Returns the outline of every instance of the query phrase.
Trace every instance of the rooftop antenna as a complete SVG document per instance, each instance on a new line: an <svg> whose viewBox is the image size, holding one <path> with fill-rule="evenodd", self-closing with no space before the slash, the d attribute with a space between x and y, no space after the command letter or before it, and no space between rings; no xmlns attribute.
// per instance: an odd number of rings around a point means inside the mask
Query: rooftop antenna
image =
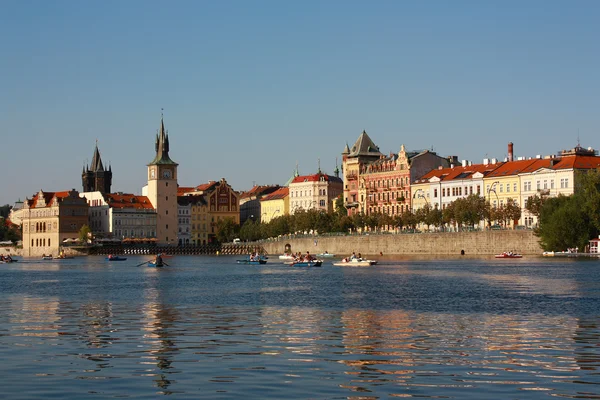
<svg viewBox="0 0 600 400"><path fill-rule="evenodd" d="M579 127L577 130L577 147L580 147L580 142Z"/></svg>

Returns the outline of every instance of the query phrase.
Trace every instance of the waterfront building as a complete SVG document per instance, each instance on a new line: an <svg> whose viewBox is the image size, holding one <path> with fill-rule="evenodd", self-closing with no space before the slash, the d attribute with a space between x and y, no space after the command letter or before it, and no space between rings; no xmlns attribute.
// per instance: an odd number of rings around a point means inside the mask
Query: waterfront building
<svg viewBox="0 0 600 400"><path fill-rule="evenodd" d="M412 209L411 205L412 197L411 184L431 170L450 166L450 160L437 155L435 152L427 150L419 151L407 151L403 144L398 154L391 153L388 157L381 156L379 160L363 165L359 175L360 189L365 191L363 196L361 192L360 198L366 200L358 207L367 214L379 213L391 216L399 215Z"/></svg>
<svg viewBox="0 0 600 400"><path fill-rule="evenodd" d="M283 187L265 196L260 199L261 220L263 223L267 223L275 218L280 217L285 215L289 215L289 187Z"/></svg>
<svg viewBox="0 0 600 400"><path fill-rule="evenodd" d="M102 193L110 193L112 181L112 170L110 164L107 170L105 169L102 162L97 142L96 144L91 164L84 167L82 173L82 180L83 192L93 192L98 191Z"/></svg>
<svg viewBox="0 0 600 400"><path fill-rule="evenodd" d="M179 220L178 226L178 241L179 245L187 245L206 244L208 239L207 218L208 215L207 204L203 196L197 195L184 195L182 194L178 196L178 212Z"/></svg>
<svg viewBox="0 0 600 400"><path fill-rule="evenodd" d="M254 221L263 222L263 213L261 209L261 199L266 196L280 189L280 185L267 185L261 186L255 185L251 190L241 193L239 197L240 219L240 224L243 225L247 219L251 218Z"/></svg>
<svg viewBox="0 0 600 400"><path fill-rule="evenodd" d="M26 199L23 205L22 219L23 223L23 255L27 257L35 257L44 254L58 255L64 240L77 241L81 228L89 223L88 212L89 207L85 199L80 198L78 190L72 189L71 191L45 192L41 190L30 199Z"/></svg>
<svg viewBox="0 0 600 400"><path fill-rule="evenodd" d="M177 170L178 164L169 158L169 137L164 125L164 121L161 115L160 128L155 140L155 148L156 154L154 159L147 165L148 169L148 183L145 189L146 194L156 212L156 237L158 245L177 245L178 224L177 181Z"/></svg>
<svg viewBox="0 0 600 400"><path fill-rule="evenodd" d="M380 159L383 155L365 131L363 130L354 144L351 149L346 145L342 153L343 190L344 204L348 211L348 215L367 212L364 208L366 193L365 185L360 183L360 173L364 166L370 163Z"/></svg>
<svg viewBox="0 0 600 400"><path fill-rule="evenodd" d="M110 194L111 193L92 192L80 193L80 197L85 198L89 206L89 225L94 237L98 239L117 239L121 240L134 239L142 239L155 242L156 236L156 212L147 196L141 196L119 192Z"/></svg>
<svg viewBox="0 0 600 400"><path fill-rule="evenodd" d="M201 196L205 204L192 205L192 244L203 244L215 242L218 231L218 221L229 218L236 224L240 224L239 199L239 194L222 178L219 182L213 181L192 188L186 187L180 188L178 192L181 196Z"/></svg>
<svg viewBox="0 0 600 400"><path fill-rule="evenodd" d="M290 213L293 214L301 210L305 210L315 209L327 212L331 210L332 201L343 192L344 181L338 176L324 174L319 168L316 174L308 175L297 175L289 185L289 201Z"/></svg>

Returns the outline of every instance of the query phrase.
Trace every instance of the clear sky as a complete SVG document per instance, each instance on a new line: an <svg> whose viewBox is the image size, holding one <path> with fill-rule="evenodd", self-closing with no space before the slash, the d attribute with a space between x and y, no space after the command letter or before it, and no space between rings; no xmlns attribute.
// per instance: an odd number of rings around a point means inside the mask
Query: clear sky
<svg viewBox="0 0 600 400"><path fill-rule="evenodd" d="M323 171L332 174L346 142L351 146L364 129L384 153L398 152L402 143L410 150L433 148L439 154L479 162L484 158L505 158L509 141L514 142L516 156L548 155L577 144L599 148L600 106L600 1L493 1L399 1L247 1L103 1L3 1L0 16L0 119L2 133L0 204L12 203L38 191L81 190L82 165L90 162L97 139L104 163L113 166L113 190L140 194L146 179L146 164L154 158L154 140L162 108L170 139L170 157L179 163L179 185L190 186L224 178L237 190L247 190L255 184L285 184L298 162L301 175L316 172L319 160Z"/></svg>

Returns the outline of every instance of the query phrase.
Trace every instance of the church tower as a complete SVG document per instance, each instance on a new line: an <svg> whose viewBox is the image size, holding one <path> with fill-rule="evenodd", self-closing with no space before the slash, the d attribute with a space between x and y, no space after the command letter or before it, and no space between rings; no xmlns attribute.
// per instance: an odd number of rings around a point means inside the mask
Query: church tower
<svg viewBox="0 0 600 400"><path fill-rule="evenodd" d="M104 194L110 193L112 181L112 171L110 166L105 170L101 159L97 143L97 141L91 165L89 165L82 170L82 180L83 192L91 192L98 191Z"/></svg>
<svg viewBox="0 0 600 400"><path fill-rule="evenodd" d="M176 245L178 224L177 213L177 168L178 164L171 160L169 156L169 141L168 132L165 131L163 118L161 114L161 123L159 132L156 137L155 144L156 155L153 161L148 164L148 186L147 196L155 209L157 214L157 223L156 232L157 244L162 245Z"/></svg>

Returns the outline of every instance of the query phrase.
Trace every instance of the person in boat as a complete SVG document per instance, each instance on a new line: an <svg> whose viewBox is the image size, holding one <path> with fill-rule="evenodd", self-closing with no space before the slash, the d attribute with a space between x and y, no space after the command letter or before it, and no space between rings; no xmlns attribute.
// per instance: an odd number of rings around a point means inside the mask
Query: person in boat
<svg viewBox="0 0 600 400"><path fill-rule="evenodd" d="M358 254L358 261L362 261L362 256L360 252Z"/></svg>
<svg viewBox="0 0 600 400"><path fill-rule="evenodd" d="M162 255L161 253L158 253L155 259L155 265L157 265L158 266L163 264Z"/></svg>
<svg viewBox="0 0 600 400"><path fill-rule="evenodd" d="M113 259L113 255L111 254L109 254L108 257L109 260L112 260Z"/></svg>
<svg viewBox="0 0 600 400"><path fill-rule="evenodd" d="M353 260L357 258L356 254L355 253L354 251L350 257L350 260Z"/></svg>
<svg viewBox="0 0 600 400"><path fill-rule="evenodd" d="M309 251L307 251L305 256L304 259L305 262L309 262L313 260L313 258L310 254Z"/></svg>

